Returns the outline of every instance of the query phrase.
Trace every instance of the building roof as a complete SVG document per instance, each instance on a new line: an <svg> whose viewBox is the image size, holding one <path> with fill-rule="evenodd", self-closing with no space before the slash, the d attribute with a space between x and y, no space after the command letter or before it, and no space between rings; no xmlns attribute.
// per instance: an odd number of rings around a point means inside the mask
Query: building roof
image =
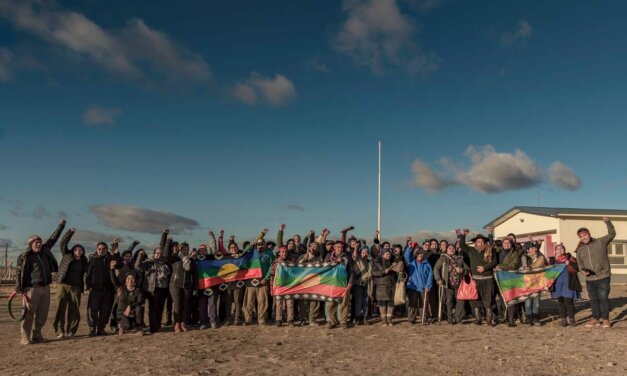
<svg viewBox="0 0 627 376"><path fill-rule="evenodd" d="M515 215L522 212L532 214L551 217L557 217L565 215L587 215L610 216L627 216L627 210L607 209L596 209L574 208L537 207L531 206L515 206L490 222L483 227L485 228L494 227L504 222Z"/></svg>

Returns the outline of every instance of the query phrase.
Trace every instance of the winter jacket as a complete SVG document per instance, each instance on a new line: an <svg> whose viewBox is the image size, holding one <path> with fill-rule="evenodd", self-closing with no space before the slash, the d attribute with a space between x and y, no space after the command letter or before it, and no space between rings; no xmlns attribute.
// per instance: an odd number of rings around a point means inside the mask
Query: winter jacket
<svg viewBox="0 0 627 376"><path fill-rule="evenodd" d="M58 263L51 251L63 231L65 224L60 224L46 242L42 244L40 252L33 252L29 245L26 251L19 256L17 260L16 291L22 292L26 289L36 285L41 286L49 285L52 281L52 273L58 272Z"/></svg>
<svg viewBox="0 0 627 376"><path fill-rule="evenodd" d="M354 281L355 285L363 286L367 286L370 282L372 277L371 272L371 268L372 268L370 260L367 258L365 259L359 256L353 260L352 270L354 277Z"/></svg>
<svg viewBox="0 0 627 376"><path fill-rule="evenodd" d="M586 270L592 272L586 278L587 281L594 281L609 277L611 276L611 272L607 249L609 243L613 240L616 235L616 232L614 226L611 221L606 222L608 233L609 234L597 239L592 238L588 244L580 244L575 251L577 255L577 261L580 270Z"/></svg>
<svg viewBox="0 0 627 376"><path fill-rule="evenodd" d="M434 274L434 278L436 282L441 281L445 288L452 288L458 286L449 286L451 262L454 260L457 266L463 269L461 273L458 273L461 279L466 273L468 268L466 264L465 264L461 255L456 255L450 256L447 254L442 254L439 259L435 265Z"/></svg>
<svg viewBox="0 0 627 376"><path fill-rule="evenodd" d="M371 261L371 268L373 288L374 292L372 298L379 302L386 302L393 301L396 285L396 273L394 266L399 264L394 264L392 260L386 260L381 257L379 257ZM386 268L389 271L386 273Z"/></svg>
<svg viewBox="0 0 627 376"><path fill-rule="evenodd" d="M114 285L111 281L110 274L110 261L112 257L110 253L106 253L100 257L96 252L89 257L86 279L86 285L87 289L92 289L100 291L114 291Z"/></svg>
<svg viewBox="0 0 627 376"><path fill-rule="evenodd" d="M146 290L153 294L156 288L168 288L170 279L171 269L165 260L161 259L157 259L143 260L139 257L135 265L136 269L140 270L144 272L144 278L146 282L144 285Z"/></svg>
<svg viewBox="0 0 627 376"><path fill-rule="evenodd" d="M492 261L488 262L484 260L484 252L477 251L474 247L470 247L466 244L464 235L460 235L460 247L464 253L468 258L468 262L470 266L470 272L474 279L486 279L493 278L493 274L492 270L497 264L498 260L497 251L493 249ZM477 269L480 266L484 267L484 271L480 273Z"/></svg>
<svg viewBox="0 0 627 376"><path fill-rule="evenodd" d="M73 252L68 246L69 242L74 234L73 232L67 231L60 243L61 252L62 256L56 276L56 282L69 284L79 288L82 293L84 290L84 280L88 267L88 261L84 253L79 260L75 259ZM73 274L75 275L68 275L68 270Z"/></svg>
<svg viewBox="0 0 627 376"><path fill-rule="evenodd" d="M189 289L195 288L196 284L194 283L195 279L192 270L192 262L189 256L184 256L180 253L175 254L171 254L172 242L169 238L163 251L164 256L171 268L170 287Z"/></svg>
<svg viewBox="0 0 627 376"><path fill-rule="evenodd" d="M131 308L131 314L134 313L135 308L142 306L144 302L143 290L138 284L133 290L129 290L125 285L120 283L120 273L116 274L116 270L110 270L110 278L112 283L114 284L118 291L116 297L117 305L117 317L119 318L123 316L126 309L129 305Z"/></svg>
<svg viewBox="0 0 627 376"><path fill-rule="evenodd" d="M427 289L431 289L433 285L433 270L429 262L424 258L422 262L418 262L413 256L413 248L409 246L405 249L404 257L407 267L407 273L408 275L406 288L421 292Z"/></svg>
<svg viewBox="0 0 627 376"><path fill-rule="evenodd" d="M520 251L513 248L509 250L502 249L498 254L498 258L500 262L497 266L500 269L506 271L517 270L521 267L522 263L522 258L527 256L520 256Z"/></svg>

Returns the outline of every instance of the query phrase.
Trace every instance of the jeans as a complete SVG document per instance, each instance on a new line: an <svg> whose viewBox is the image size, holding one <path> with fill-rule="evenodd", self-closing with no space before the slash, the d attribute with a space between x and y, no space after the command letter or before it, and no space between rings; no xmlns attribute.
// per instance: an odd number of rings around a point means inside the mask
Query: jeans
<svg viewBox="0 0 627 376"><path fill-rule="evenodd" d="M595 319L609 320L610 302L609 304L610 282L610 276L596 281L586 281L586 284L590 301L592 312L592 318Z"/></svg>
<svg viewBox="0 0 627 376"><path fill-rule="evenodd" d="M534 315L538 315L540 311L540 298L539 296L534 298L528 299L524 302L525 306L525 314L528 316L533 314Z"/></svg>
<svg viewBox="0 0 627 376"><path fill-rule="evenodd" d="M216 287L211 289L212 292L210 296L206 295L204 290L198 290L198 299L199 321L200 325L206 325L209 323L212 325L217 325L218 321L217 309L216 308L217 304L216 303L219 297L219 291Z"/></svg>

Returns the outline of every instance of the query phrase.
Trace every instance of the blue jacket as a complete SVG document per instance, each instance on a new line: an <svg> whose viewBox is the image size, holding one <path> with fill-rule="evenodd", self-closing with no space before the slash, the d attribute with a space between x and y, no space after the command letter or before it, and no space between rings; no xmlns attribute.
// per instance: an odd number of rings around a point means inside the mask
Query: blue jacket
<svg viewBox="0 0 627 376"><path fill-rule="evenodd" d="M427 289L431 289L433 282L433 273L431 265L427 261L426 259L419 263L413 256L413 250L411 247L407 247L404 254L405 261L408 266L408 271L407 288L410 289L421 292Z"/></svg>

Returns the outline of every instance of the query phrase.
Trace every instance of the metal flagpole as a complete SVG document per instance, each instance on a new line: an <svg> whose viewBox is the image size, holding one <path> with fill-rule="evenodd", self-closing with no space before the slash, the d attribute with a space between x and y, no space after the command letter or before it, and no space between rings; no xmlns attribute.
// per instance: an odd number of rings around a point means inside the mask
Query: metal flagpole
<svg viewBox="0 0 627 376"><path fill-rule="evenodd" d="M378 224L377 229L379 233L379 239L381 239L381 141L379 141L378 146L378 153L379 151L378 160Z"/></svg>

